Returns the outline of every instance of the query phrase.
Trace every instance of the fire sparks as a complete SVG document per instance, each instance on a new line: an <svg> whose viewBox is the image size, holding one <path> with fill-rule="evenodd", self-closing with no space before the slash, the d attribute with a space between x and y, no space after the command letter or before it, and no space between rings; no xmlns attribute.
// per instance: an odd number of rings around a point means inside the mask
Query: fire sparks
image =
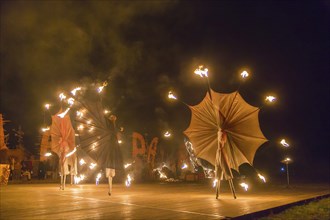
<svg viewBox="0 0 330 220"><path fill-rule="evenodd" d="M289 147L290 146L286 141L285 139L282 139L280 142L281 145L285 147Z"/></svg>
<svg viewBox="0 0 330 220"><path fill-rule="evenodd" d="M168 131L167 130L164 134L164 137L170 137L171 135L172 134Z"/></svg>
<svg viewBox="0 0 330 220"><path fill-rule="evenodd" d="M274 102L276 99L276 97L269 95L271 96L268 96L264 99L268 102Z"/></svg>
<svg viewBox="0 0 330 220"><path fill-rule="evenodd" d="M169 91L168 96L169 99L175 99L176 100L177 99L176 95L175 97L172 91Z"/></svg>
<svg viewBox="0 0 330 220"><path fill-rule="evenodd" d="M129 187L131 184L132 179L130 175L128 173L127 178L125 182L126 187Z"/></svg>
<svg viewBox="0 0 330 220"><path fill-rule="evenodd" d="M104 114L108 114L112 112L111 111L106 109L104 110Z"/></svg>
<svg viewBox="0 0 330 220"><path fill-rule="evenodd" d="M246 78L250 75L249 74L248 72L244 70L241 74L240 74L242 78Z"/></svg>
<svg viewBox="0 0 330 220"><path fill-rule="evenodd" d="M121 144L122 142L122 140L118 140L118 143Z"/></svg>
<svg viewBox="0 0 330 220"><path fill-rule="evenodd" d="M86 164L85 160L84 159L80 159L79 164L82 165Z"/></svg>
<svg viewBox="0 0 330 220"><path fill-rule="evenodd" d="M241 183L240 186L244 188L245 191L247 191L249 187L248 184L244 183Z"/></svg>
<svg viewBox="0 0 330 220"><path fill-rule="evenodd" d="M63 113L56 115L62 118L64 118L67 113L70 109L71 108L67 108Z"/></svg>
<svg viewBox="0 0 330 220"><path fill-rule="evenodd" d="M265 177L260 174L258 174L258 176L265 184L266 180Z"/></svg>
<svg viewBox="0 0 330 220"><path fill-rule="evenodd" d="M76 94L76 92L81 90L81 87L78 87L74 89L70 92L73 94L74 97Z"/></svg>
<svg viewBox="0 0 330 220"><path fill-rule="evenodd" d="M94 169L97 165L96 163L91 163L89 167L90 169Z"/></svg>
<svg viewBox="0 0 330 220"><path fill-rule="evenodd" d="M132 165L130 162L130 164L128 163L124 165L124 167L125 169Z"/></svg>
<svg viewBox="0 0 330 220"><path fill-rule="evenodd" d="M208 77L208 70L206 67L205 69L203 65L200 65L199 68L194 71L194 73L202 77Z"/></svg>

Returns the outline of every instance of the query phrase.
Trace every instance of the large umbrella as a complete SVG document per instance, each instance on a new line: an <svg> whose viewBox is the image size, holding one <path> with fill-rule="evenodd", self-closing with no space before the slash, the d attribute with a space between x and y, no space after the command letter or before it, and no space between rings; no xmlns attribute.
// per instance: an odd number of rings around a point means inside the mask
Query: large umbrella
<svg viewBox="0 0 330 220"><path fill-rule="evenodd" d="M75 145L75 132L72 126L71 121L69 115L65 114L64 115L61 109L58 113L52 116L52 122L50 130L51 132L51 150L57 154L59 156L61 163L64 163L64 161L68 154L74 151L76 146Z"/></svg>
<svg viewBox="0 0 330 220"><path fill-rule="evenodd" d="M233 175L231 169L237 170L241 164L246 163L253 164L254 155L259 147L267 140L261 132L258 119L259 108L249 105L241 96L238 91L227 94L214 92L211 88L209 92L200 103L194 106L189 106L192 112L190 125L184 132L192 144L195 156L211 163L219 171L217 175L224 175L225 179L230 180L232 191L236 199L232 182Z"/></svg>
<svg viewBox="0 0 330 220"><path fill-rule="evenodd" d="M115 122L115 116L108 117L102 105L101 101L84 99L79 101L79 108L76 121L77 125L77 129L79 136L80 144L79 142L79 147L85 152L96 162L98 167L103 169L108 168L120 170L124 169L123 168L123 159L120 147L118 142L117 135L117 128Z"/></svg>
<svg viewBox="0 0 330 220"><path fill-rule="evenodd" d="M75 143L75 132L72 126L71 121L69 115L66 114L68 110L63 113L61 109L58 113L52 116L52 122L50 130L51 134L51 150L57 154L59 158L60 162L61 174L61 189L65 189L65 178L68 173L69 175L68 166L70 164L72 170L76 170L76 156L74 153L76 148Z"/></svg>

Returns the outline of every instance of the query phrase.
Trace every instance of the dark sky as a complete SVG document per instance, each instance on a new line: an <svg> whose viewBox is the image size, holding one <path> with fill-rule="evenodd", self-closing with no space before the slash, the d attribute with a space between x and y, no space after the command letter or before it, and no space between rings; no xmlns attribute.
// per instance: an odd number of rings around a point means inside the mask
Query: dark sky
<svg viewBox="0 0 330 220"><path fill-rule="evenodd" d="M265 161L271 162L275 168L279 165L279 160L287 154L291 155L295 161L294 166L297 173L308 170L316 176L321 175L329 176L329 138L330 134L329 111L329 78L329 1L128 1L1 1L1 85L0 89L1 105L1 112L7 120L12 121L5 126L15 127L22 125L25 135L25 143L30 148L38 139L38 132L43 122L43 105L47 102L55 102L60 91L69 91L74 87L85 82L101 82L108 79L109 84L104 95L104 100L118 116L120 123L129 131L136 131L154 136L167 129L172 129L181 140L183 131L189 125L190 115L189 111L183 104L167 102L166 96L169 89L176 91L181 100L189 104L197 104L203 97L206 91L206 84L192 72L198 65L203 64L209 68L209 76L211 87L218 92L232 92L239 87L237 76L242 68L248 68L252 77L239 89L242 95L251 105L263 106L263 98L267 92L272 92L278 96L278 102L272 106L264 106L260 113L260 124L265 135L270 141L258 150L255 160L255 166L260 169L264 166ZM291 143L292 148L288 150L281 149L278 142L283 136Z"/></svg>

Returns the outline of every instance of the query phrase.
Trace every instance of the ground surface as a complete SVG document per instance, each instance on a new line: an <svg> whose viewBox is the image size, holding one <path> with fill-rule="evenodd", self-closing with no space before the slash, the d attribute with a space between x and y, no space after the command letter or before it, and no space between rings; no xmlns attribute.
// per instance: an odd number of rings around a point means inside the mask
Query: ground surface
<svg viewBox="0 0 330 220"><path fill-rule="evenodd" d="M330 194L329 184L308 184L293 186L290 189L283 186L271 186L263 187L246 192L241 189L237 189L237 199L233 199L227 185L224 185L219 200L215 200L214 190L209 184L205 183L201 184L185 183L155 183L153 184L134 184L128 188L121 184L114 184L112 196L108 196L106 184L95 185L89 184L67 186L65 190L59 190L58 184L14 184L5 186L1 186L0 197L0 219L114 219L223 219L237 217L315 197Z"/></svg>

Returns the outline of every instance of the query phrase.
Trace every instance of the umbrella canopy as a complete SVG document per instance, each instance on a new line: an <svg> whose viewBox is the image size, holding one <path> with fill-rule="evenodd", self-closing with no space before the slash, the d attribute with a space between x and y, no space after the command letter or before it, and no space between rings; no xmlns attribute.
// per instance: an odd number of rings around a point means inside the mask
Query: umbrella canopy
<svg viewBox="0 0 330 220"><path fill-rule="evenodd" d="M194 106L189 106L191 113L191 119L189 127L183 132L189 139L192 145L196 157L206 160L216 166L216 156L219 145L221 141L221 136L225 133L227 140L223 143L221 168L225 173L228 168L238 170L238 166L245 163L253 164L253 160L257 149L267 140L260 129L258 117L259 108L249 105L241 96L238 92L228 93L230 94L218 93L211 90L211 98L208 93L201 102Z"/></svg>
<svg viewBox="0 0 330 220"><path fill-rule="evenodd" d="M77 129L79 136L80 143L79 144L80 148L84 151L96 162L98 167L105 168L119 169L119 170L123 169L123 159L120 147L118 142L117 135L117 129L115 123L116 119L115 116L107 117L105 113L102 105L100 101L94 100L89 100L86 99L79 101L80 106L79 113L76 120L77 124Z"/></svg>
<svg viewBox="0 0 330 220"><path fill-rule="evenodd" d="M56 153L59 157L62 163L64 163L66 157L69 153L74 152L75 148L75 132L72 126L70 118L67 114L60 116L60 113L62 113L62 109L58 113L52 116L52 122L50 130L51 132L51 150Z"/></svg>

